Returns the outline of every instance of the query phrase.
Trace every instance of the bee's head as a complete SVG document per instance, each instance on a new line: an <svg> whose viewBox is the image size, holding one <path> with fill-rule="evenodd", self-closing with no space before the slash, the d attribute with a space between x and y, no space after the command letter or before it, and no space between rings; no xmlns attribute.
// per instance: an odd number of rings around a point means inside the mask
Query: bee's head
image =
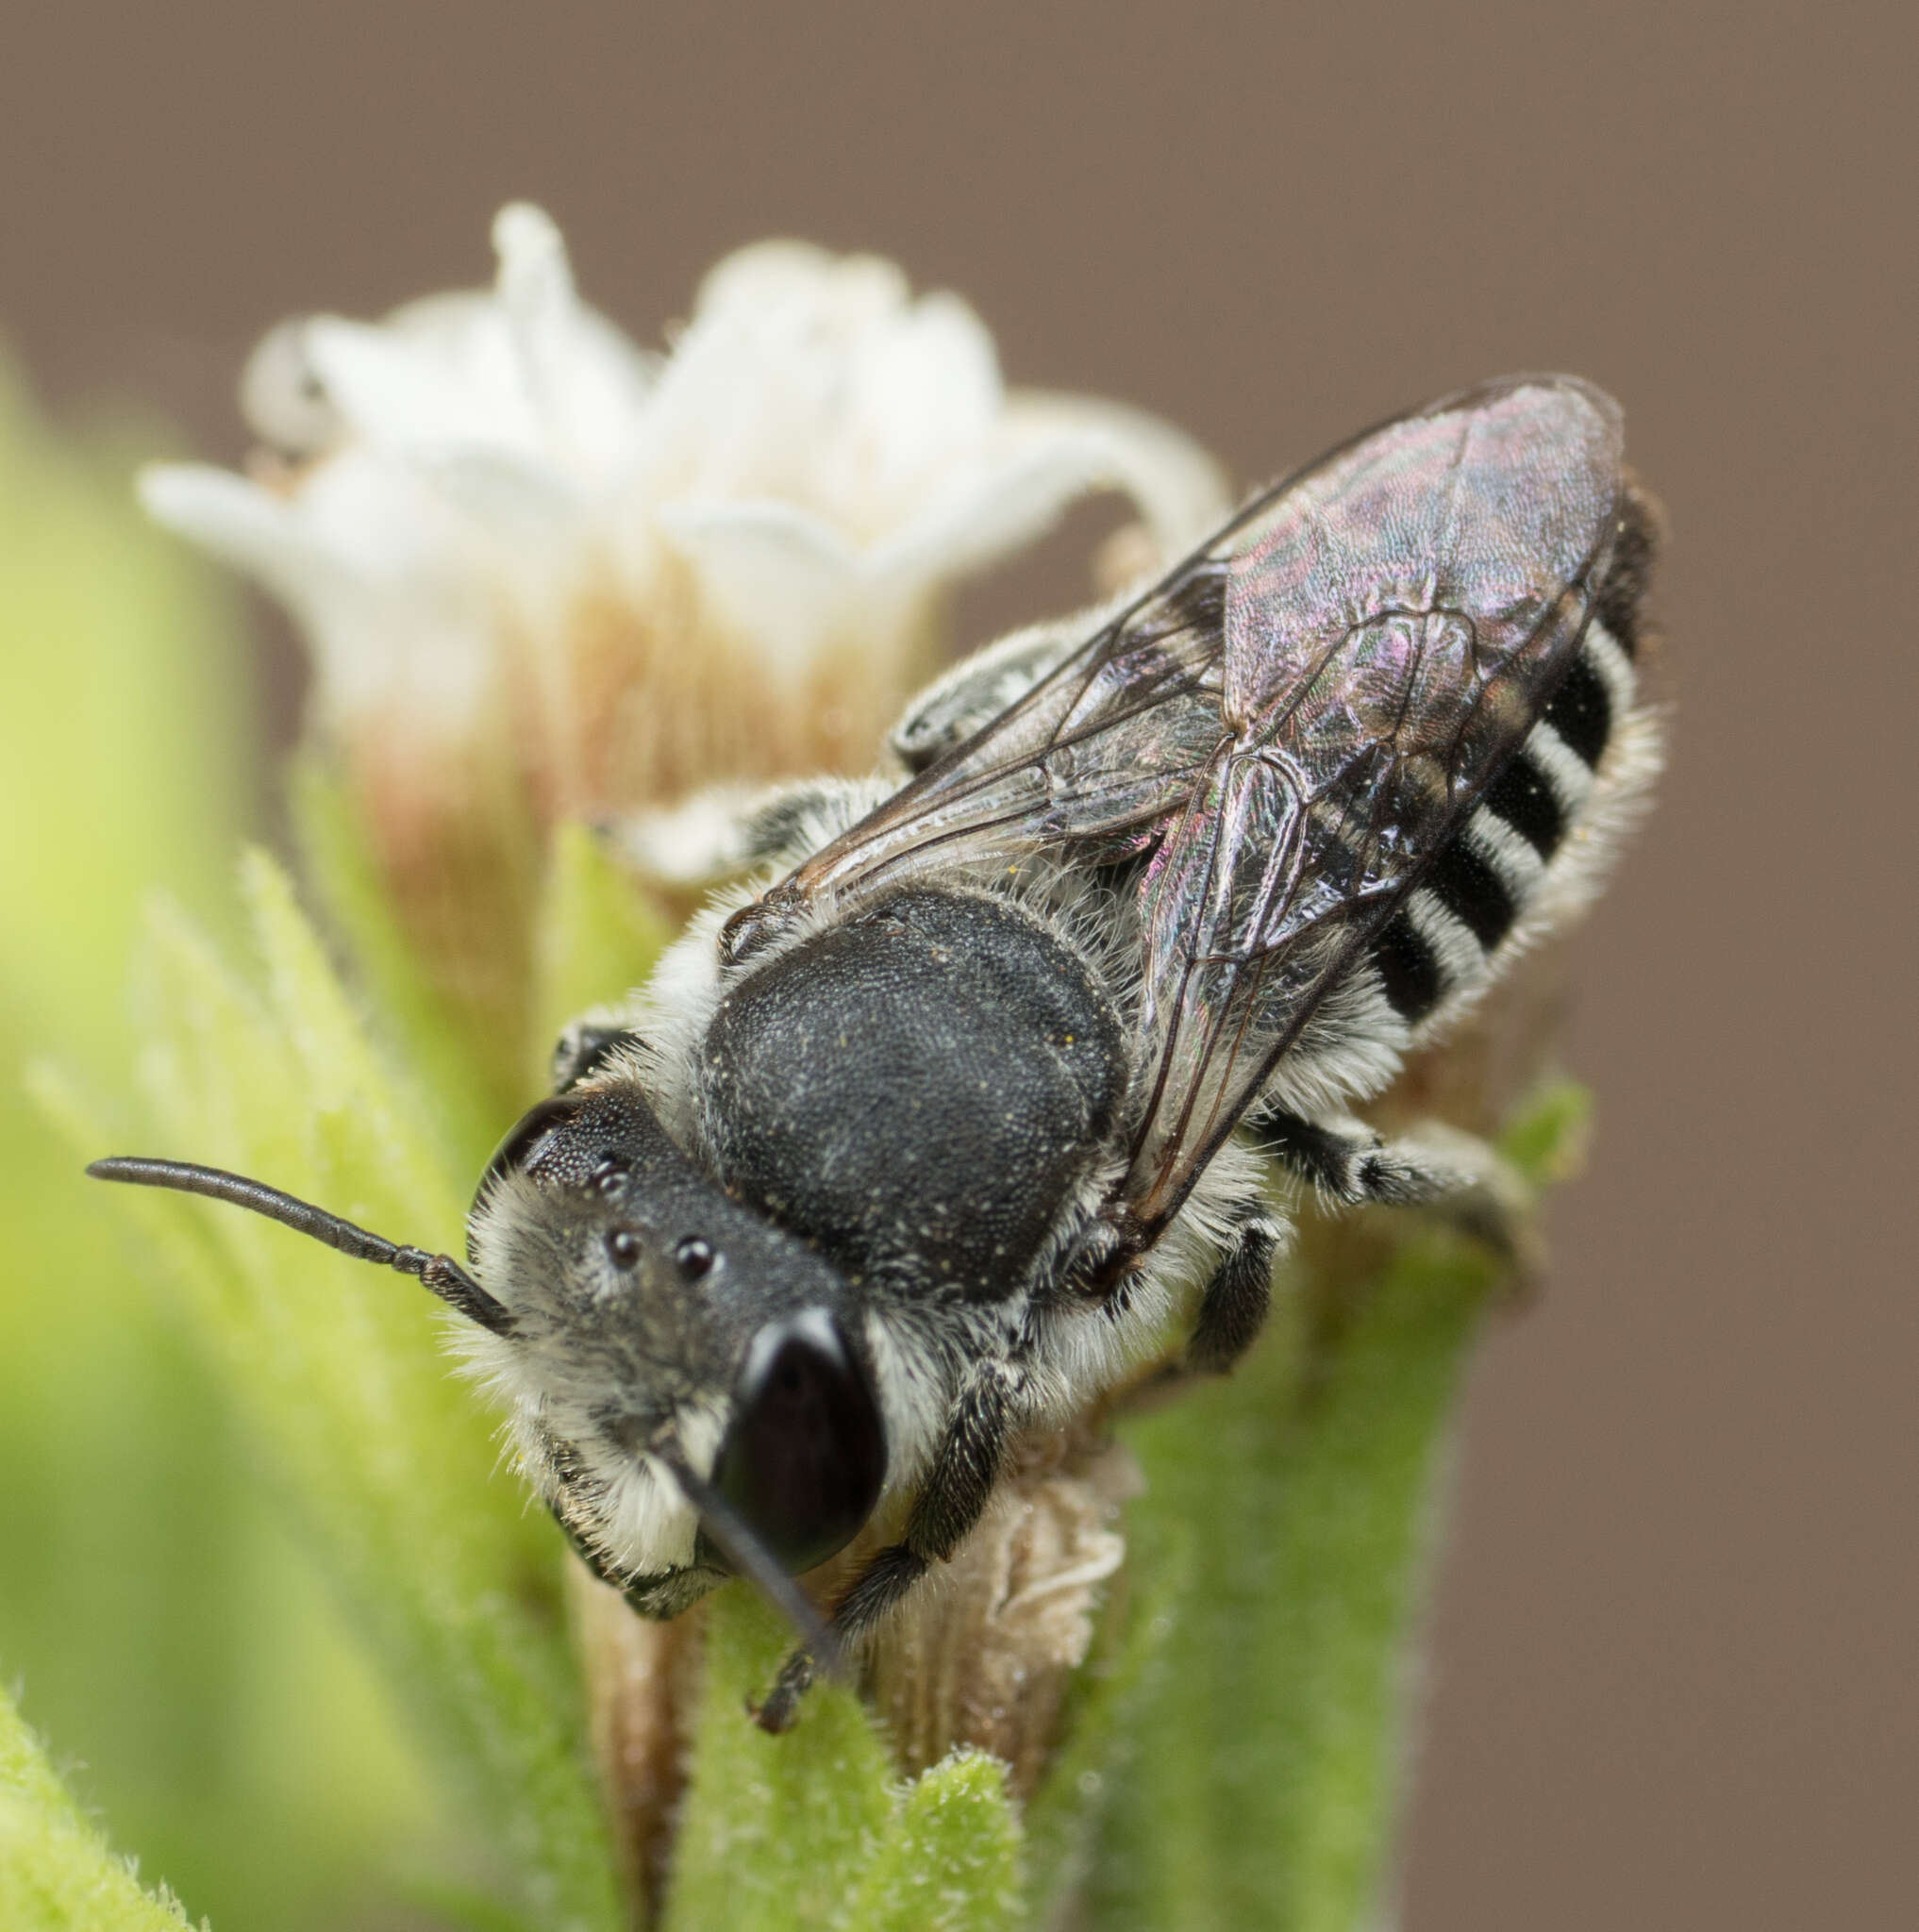
<svg viewBox="0 0 1919 1932"><path fill-rule="evenodd" d="M94 1162L94 1175L196 1192L259 1211L350 1255L413 1274L474 1324L470 1353L512 1407L514 1430L549 1501L560 1507L565 1474L582 1475L600 1519L588 1525L593 1544L622 1568L673 1567L694 1557L657 1549L666 1511L694 1510L707 1544L787 1608L824 1663L829 1648L816 1614L785 1578L824 1561L850 1541L872 1513L886 1481L887 1445L864 1331L846 1279L803 1243L731 1199L675 1146L633 1079L608 1074L532 1108L507 1136L483 1177L469 1222L468 1264L393 1242L250 1178L184 1163L139 1158Z"/></svg>
<svg viewBox="0 0 1919 1932"><path fill-rule="evenodd" d="M646 1456L671 1441L694 1467L709 1463L710 1485L789 1572L799 1573L839 1551L868 1519L884 1483L887 1448L863 1334L844 1277L805 1244L727 1196L670 1140L635 1080L620 1075L538 1104L510 1130L483 1175L469 1224L469 1255L477 1276L506 1307L511 1326L479 1350L489 1374L522 1409L538 1407L541 1428L603 1463L606 1455Z"/></svg>

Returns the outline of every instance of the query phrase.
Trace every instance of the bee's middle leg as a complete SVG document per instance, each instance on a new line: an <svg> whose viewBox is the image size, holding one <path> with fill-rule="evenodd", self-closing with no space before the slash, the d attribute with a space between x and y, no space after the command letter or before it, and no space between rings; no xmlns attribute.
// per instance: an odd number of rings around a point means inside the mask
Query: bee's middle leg
<svg viewBox="0 0 1919 1932"><path fill-rule="evenodd" d="M1269 1311L1273 1266L1284 1241L1284 1230L1260 1200L1246 1202L1226 1249L1205 1291L1181 1367L1186 1373L1225 1374L1232 1369L1257 1338Z"/></svg>

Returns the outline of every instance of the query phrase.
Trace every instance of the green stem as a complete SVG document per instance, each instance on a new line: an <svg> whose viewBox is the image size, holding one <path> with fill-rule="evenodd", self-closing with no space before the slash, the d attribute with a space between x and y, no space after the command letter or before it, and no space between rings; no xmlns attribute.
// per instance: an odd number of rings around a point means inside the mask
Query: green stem
<svg viewBox="0 0 1919 1932"><path fill-rule="evenodd" d="M1354 1932L1373 1920L1384 1883L1402 1794L1416 1643L1462 1375L1483 1312L1505 1273L1484 1250L1435 1234L1389 1247L1363 1224L1310 1227L1299 1257L1280 1276L1273 1329L1237 1374L1137 1423L1128 1434L1148 1483L1130 1513L1133 1570L1177 1592L1137 1697L1087 1890L1088 1922L1102 1931ZM1560 1177L1581 1146L1587 1111L1581 1090L1561 1083L1540 1092L1502 1141L1504 1155L1532 1185Z"/></svg>
<svg viewBox="0 0 1919 1932"><path fill-rule="evenodd" d="M1490 1278L1482 1263L1428 1251L1399 1256L1309 1382L1291 1374L1299 1358L1276 1346L1239 1377L1139 1426L1135 1439L1151 1488L1133 1512L1137 1564L1178 1563L1187 1572L1183 1600L1137 1722L1091 1884L1094 1923L1102 1927L1286 1928L1286 1932L1355 1932L1377 1890L1399 1790L1407 1659L1459 1373Z"/></svg>

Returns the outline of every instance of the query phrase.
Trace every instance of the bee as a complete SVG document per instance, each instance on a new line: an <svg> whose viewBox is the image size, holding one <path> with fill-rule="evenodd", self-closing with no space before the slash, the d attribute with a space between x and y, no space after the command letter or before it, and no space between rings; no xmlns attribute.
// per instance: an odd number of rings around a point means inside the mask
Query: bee
<svg viewBox="0 0 1919 1932"><path fill-rule="evenodd" d="M93 1174L212 1194L415 1277L468 1320L467 1354L503 1403L521 1467L590 1566L647 1617L673 1617L730 1574L745 1574L789 1610L801 1638L756 1715L772 1731L789 1725L814 1671L869 1634L977 1522L1020 1437L1068 1423L1152 1369L1226 1372L1260 1333L1287 1225L1276 1169L1344 1204L1465 1201L1498 1190L1491 1150L1413 1137L1387 1142L1353 1115L1420 1048L1452 1028L1520 952L1588 902L1658 770L1660 738L1634 671L1657 514L1626 473L1618 406L1579 379L1510 377L1448 397L1356 438L1261 494L1163 577L1090 617L1023 631L962 663L914 701L892 739L905 779L809 781L727 815L682 814L679 864L760 868L700 914L629 1003L572 1026L556 1053L554 1091L509 1131L477 1186L464 1262L394 1244L250 1179L164 1160L105 1160ZM880 1534L822 1613L793 1580L841 1553L872 1522ZM702 855L685 851L686 824L718 828Z"/></svg>

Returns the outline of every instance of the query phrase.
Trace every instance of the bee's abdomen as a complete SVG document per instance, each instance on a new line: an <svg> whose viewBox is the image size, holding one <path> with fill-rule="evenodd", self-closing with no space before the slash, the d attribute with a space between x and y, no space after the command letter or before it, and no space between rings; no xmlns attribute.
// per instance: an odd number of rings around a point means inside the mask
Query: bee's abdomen
<svg viewBox="0 0 1919 1932"><path fill-rule="evenodd" d="M1483 982L1496 954L1552 879L1577 861L1574 852L1607 791L1608 751L1638 701L1633 650L1610 625L1595 615L1571 665L1527 735L1489 783L1462 825L1422 871L1419 881L1373 941L1370 959L1387 999L1409 1025L1416 1025L1451 995ZM1626 634L1636 646L1636 616Z"/></svg>

